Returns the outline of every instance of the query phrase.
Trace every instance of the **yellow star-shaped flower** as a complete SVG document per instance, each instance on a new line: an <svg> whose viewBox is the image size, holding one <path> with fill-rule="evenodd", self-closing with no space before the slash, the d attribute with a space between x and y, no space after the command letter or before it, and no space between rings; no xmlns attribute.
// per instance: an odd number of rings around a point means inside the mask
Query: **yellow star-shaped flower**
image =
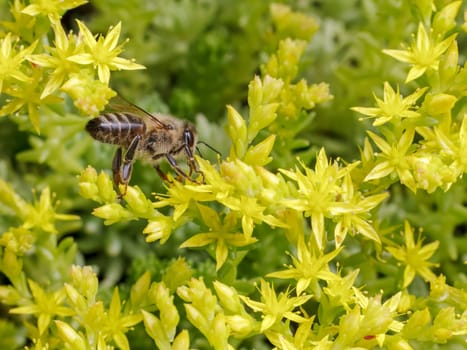
<svg viewBox="0 0 467 350"><path fill-rule="evenodd" d="M97 69L99 80L105 83L109 82L111 70L129 70L144 69L145 67L136 63L132 60L125 59L117 56L122 52L122 45L117 45L121 30L121 23L118 23L115 27L111 28L105 37L100 35L95 38L83 22L77 21L81 34L87 50L87 53L82 53L68 57L68 60L80 64L87 65L92 64Z"/></svg>

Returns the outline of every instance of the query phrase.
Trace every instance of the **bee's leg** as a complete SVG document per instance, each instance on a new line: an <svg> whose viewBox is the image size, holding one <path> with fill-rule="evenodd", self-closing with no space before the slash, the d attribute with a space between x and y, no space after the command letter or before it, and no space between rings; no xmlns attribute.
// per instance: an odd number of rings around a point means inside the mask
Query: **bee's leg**
<svg viewBox="0 0 467 350"><path fill-rule="evenodd" d="M193 173L193 172L198 174L201 175L202 179L201 184L204 184L205 182L205 178L204 174L198 167L196 162L193 157L193 159L192 160L188 159L188 164L190 169L189 176L190 180ZM199 182L195 181L193 181L197 183Z"/></svg>
<svg viewBox="0 0 467 350"><path fill-rule="evenodd" d="M125 195L127 191L127 187L131 177L133 164L135 157L136 151L141 138L140 134L139 136L134 137L124 155L122 157L122 150L120 147L117 151L114 157L112 165L114 183L116 187L119 200ZM119 184L125 185L124 191L120 192Z"/></svg>
<svg viewBox="0 0 467 350"><path fill-rule="evenodd" d="M194 172L200 174L202 177L202 183L204 183L204 175L202 171L200 171L195 160L192 152L190 148L186 143L185 148L185 152L187 156L187 162L190 170L189 171L189 176L190 180L193 173Z"/></svg>
<svg viewBox="0 0 467 350"><path fill-rule="evenodd" d="M124 183L123 182L121 176L122 153L122 148L118 148L114 156L112 163L112 167L113 179L114 185L118 195L118 198L121 199L120 188L119 190L119 185Z"/></svg>
<svg viewBox="0 0 467 350"><path fill-rule="evenodd" d="M163 181L167 182L171 182L166 175L161 169L159 165L158 164L153 166L156 171Z"/></svg>
<svg viewBox="0 0 467 350"><path fill-rule="evenodd" d="M180 168L175 159L171 154L165 154L166 159L178 175L192 182L193 182L189 175L188 175Z"/></svg>
<svg viewBox="0 0 467 350"><path fill-rule="evenodd" d="M186 143L185 146L185 152L187 156L187 162L189 166L189 176L192 177L190 176L194 173L192 172L197 172L197 168L195 160L190 148Z"/></svg>

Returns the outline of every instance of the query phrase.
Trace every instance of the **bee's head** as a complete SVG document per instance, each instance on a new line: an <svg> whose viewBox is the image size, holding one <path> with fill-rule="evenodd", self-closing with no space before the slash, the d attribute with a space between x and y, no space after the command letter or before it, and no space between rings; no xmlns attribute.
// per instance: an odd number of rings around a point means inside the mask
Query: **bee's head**
<svg viewBox="0 0 467 350"><path fill-rule="evenodd" d="M185 151L188 157L188 158L193 159L193 156L196 145L197 139L197 135L195 126L192 124L187 122L184 127L183 136L183 140L185 147Z"/></svg>

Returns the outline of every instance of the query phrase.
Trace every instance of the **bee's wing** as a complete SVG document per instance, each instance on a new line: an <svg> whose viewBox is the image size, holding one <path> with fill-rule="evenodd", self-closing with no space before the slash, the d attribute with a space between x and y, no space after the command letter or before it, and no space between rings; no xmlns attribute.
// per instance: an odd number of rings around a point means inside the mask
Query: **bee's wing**
<svg viewBox="0 0 467 350"><path fill-rule="evenodd" d="M135 115L143 119L148 119L154 123L158 127L162 129L168 128L165 124L156 117L143 109L132 103L127 100L118 94L110 100L105 109L103 113L110 113L114 112L121 113L127 113Z"/></svg>

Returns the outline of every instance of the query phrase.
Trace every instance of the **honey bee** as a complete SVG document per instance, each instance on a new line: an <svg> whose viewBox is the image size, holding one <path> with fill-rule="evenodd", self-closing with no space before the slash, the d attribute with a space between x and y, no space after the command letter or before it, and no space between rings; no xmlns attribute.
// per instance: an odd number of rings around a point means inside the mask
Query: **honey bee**
<svg viewBox="0 0 467 350"><path fill-rule="evenodd" d="M197 141L197 134L195 126L190 122L168 115L149 113L118 95L110 100L104 112L97 117L89 120L86 126L87 132L95 139L101 142L119 146L112 161L113 181L120 198L126 193L126 189L130 180L135 159L142 159L151 163L162 179L167 180L166 176L159 167L160 163L164 158L178 175L191 181L192 174L196 172L200 174L193 156ZM188 174L179 167L177 159L185 156L189 169ZM124 192L120 193L120 184L125 186Z"/></svg>

